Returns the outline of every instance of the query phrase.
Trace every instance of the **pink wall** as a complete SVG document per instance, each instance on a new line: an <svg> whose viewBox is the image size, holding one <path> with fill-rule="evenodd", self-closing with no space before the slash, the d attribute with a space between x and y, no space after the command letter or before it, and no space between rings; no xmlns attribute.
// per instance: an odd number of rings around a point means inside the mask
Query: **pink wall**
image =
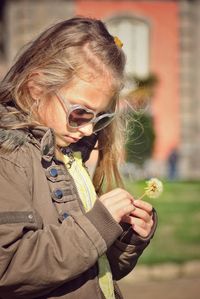
<svg viewBox="0 0 200 299"><path fill-rule="evenodd" d="M154 152L154 158L160 160L166 159L171 149L179 145L179 80L178 76L179 66L178 29L178 4L173 1L168 1L164 2L160 1L102 1L98 1L76 0L76 14L81 15L85 15L102 19L108 18L114 15L123 14L132 14L147 19L150 24L150 65L151 71L158 75L159 81L155 96L152 102L152 108L154 119L156 134L156 140Z"/></svg>

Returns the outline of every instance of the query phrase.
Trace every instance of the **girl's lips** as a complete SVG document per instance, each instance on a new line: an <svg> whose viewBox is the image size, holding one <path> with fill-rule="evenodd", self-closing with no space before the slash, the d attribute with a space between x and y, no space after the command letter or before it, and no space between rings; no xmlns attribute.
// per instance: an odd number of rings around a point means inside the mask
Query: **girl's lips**
<svg viewBox="0 0 200 299"><path fill-rule="evenodd" d="M63 136L72 142L74 142L74 143L79 141L81 139L79 138L74 137L67 135Z"/></svg>

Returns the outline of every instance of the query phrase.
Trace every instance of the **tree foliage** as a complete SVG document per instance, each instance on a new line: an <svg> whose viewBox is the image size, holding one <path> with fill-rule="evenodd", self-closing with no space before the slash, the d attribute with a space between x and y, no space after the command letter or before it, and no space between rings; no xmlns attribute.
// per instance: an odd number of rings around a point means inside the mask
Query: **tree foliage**
<svg viewBox="0 0 200 299"><path fill-rule="evenodd" d="M128 131L127 135L126 150L126 160L127 162L131 162L141 166L144 164L145 160L151 157L153 149L155 137L155 133L154 131L152 118L150 115L146 114L142 114L142 115L132 112L129 115Z"/></svg>

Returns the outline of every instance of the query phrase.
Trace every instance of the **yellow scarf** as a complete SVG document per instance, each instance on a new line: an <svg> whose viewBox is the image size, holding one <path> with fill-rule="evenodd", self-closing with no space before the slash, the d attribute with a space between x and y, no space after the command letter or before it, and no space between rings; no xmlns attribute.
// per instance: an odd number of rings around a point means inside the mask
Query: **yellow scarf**
<svg viewBox="0 0 200 299"><path fill-rule="evenodd" d="M78 191L80 197L86 212L91 209L95 201L97 196L92 182L90 177L87 171L83 165L80 152L76 152L74 155L74 160L70 168L67 166L70 160L70 159L67 155L63 155L61 158L65 164L70 174L73 178ZM114 294L114 290L112 276L109 263L106 254L105 254L98 258L99 272L99 281L100 287L106 299L113 299L115 298Z"/></svg>

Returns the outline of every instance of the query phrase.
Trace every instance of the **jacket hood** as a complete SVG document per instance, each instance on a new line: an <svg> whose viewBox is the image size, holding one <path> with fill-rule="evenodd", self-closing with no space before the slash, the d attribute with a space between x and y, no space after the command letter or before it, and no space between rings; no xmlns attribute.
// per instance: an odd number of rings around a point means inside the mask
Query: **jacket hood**
<svg viewBox="0 0 200 299"><path fill-rule="evenodd" d="M11 152L22 146L22 145L26 143L27 139L27 135L22 132L19 130L10 130L0 129L0 148L1 152L2 150L6 152Z"/></svg>
<svg viewBox="0 0 200 299"><path fill-rule="evenodd" d="M9 129L9 126L13 123L17 124L19 121L14 113L18 110L14 107L8 105L6 106L0 104L0 150L3 151L7 152L11 152L25 144L27 140L28 134L25 130L26 129Z"/></svg>

